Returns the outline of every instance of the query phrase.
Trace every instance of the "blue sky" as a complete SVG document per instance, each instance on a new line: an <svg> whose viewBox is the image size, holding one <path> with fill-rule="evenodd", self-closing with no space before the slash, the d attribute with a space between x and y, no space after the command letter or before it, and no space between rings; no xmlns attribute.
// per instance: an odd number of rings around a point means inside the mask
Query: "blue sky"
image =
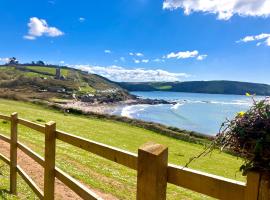
<svg viewBox="0 0 270 200"><path fill-rule="evenodd" d="M16 56L20 62L30 62L34 60L43 60L49 63L66 65L84 69L94 73L98 73L116 81L147 81L159 80L163 81L214 80L233 80L266 83L270 84L270 0L252 0L245 4L246 0L229 0L229 4L223 5L225 0L204 1L200 0L113 0L109 1L99 0L88 1L84 0L71 1L57 0L27 0L23 1L11 0L0 0L0 62L4 63L7 57Z"/></svg>

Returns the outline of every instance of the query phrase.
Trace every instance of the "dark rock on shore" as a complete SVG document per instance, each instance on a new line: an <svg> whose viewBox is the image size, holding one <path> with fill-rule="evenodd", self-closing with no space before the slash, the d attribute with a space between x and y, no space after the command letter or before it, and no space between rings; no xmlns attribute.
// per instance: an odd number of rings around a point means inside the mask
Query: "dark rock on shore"
<svg viewBox="0 0 270 200"><path fill-rule="evenodd" d="M176 104L176 102L171 102L161 99L145 99L137 98L136 101L135 105L136 104L147 104L151 105L164 104Z"/></svg>

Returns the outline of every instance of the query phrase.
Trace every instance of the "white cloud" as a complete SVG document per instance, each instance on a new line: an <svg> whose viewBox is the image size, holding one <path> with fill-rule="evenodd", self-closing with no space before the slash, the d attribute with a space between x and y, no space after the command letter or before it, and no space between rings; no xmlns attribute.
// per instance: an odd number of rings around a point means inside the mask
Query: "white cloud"
<svg viewBox="0 0 270 200"><path fill-rule="evenodd" d="M267 46L270 46L270 37L265 41Z"/></svg>
<svg viewBox="0 0 270 200"><path fill-rule="evenodd" d="M134 59L134 63L139 64L140 62L140 60Z"/></svg>
<svg viewBox="0 0 270 200"><path fill-rule="evenodd" d="M141 53L136 53L136 56L140 57L145 56Z"/></svg>
<svg viewBox="0 0 270 200"><path fill-rule="evenodd" d="M203 60L209 55L204 54L202 55L200 55L195 59L199 60Z"/></svg>
<svg viewBox="0 0 270 200"><path fill-rule="evenodd" d="M185 51L175 52L177 53L172 52L168 54L167 55L162 57L162 58L166 58L168 59L173 58L180 59L195 58L198 60L203 60L208 56L205 54L199 54L199 51L195 50L193 51Z"/></svg>
<svg viewBox="0 0 270 200"><path fill-rule="evenodd" d="M122 67L116 66L112 66L106 67L98 66L80 65L76 65L74 66L70 66L72 67L86 71L90 73L98 74L107 78L111 80L121 82L121 81L134 82L158 81L179 81L185 78L189 78L189 75L185 73L173 73L163 70L159 69L153 70L149 70L141 68L131 69L127 69Z"/></svg>
<svg viewBox="0 0 270 200"><path fill-rule="evenodd" d="M2 63L6 63L9 62L9 58L0 58L0 62Z"/></svg>
<svg viewBox="0 0 270 200"><path fill-rule="evenodd" d="M104 49L104 53L110 54L111 52L112 54L111 50L106 49L105 51Z"/></svg>
<svg viewBox="0 0 270 200"><path fill-rule="evenodd" d="M134 56L143 57L144 55L144 54L139 52L135 53L131 52L129 54L130 56Z"/></svg>
<svg viewBox="0 0 270 200"><path fill-rule="evenodd" d="M79 22L84 22L86 19L83 17L81 17L77 20L79 20Z"/></svg>
<svg viewBox="0 0 270 200"><path fill-rule="evenodd" d="M226 20L230 19L234 15L244 16L261 17L270 17L270 0L163 0L163 9L169 9L171 10L180 8L183 9L185 14L188 15L194 12L202 12L207 13L216 14L218 19L222 20Z"/></svg>
<svg viewBox="0 0 270 200"><path fill-rule="evenodd" d="M64 35L64 33L55 27L50 27L44 19L40 19L36 17L32 17L29 22L28 25L29 29L28 31L28 35L25 35L24 38L29 40L33 40L37 38L38 37L45 36L52 37L56 37Z"/></svg>
<svg viewBox="0 0 270 200"><path fill-rule="evenodd" d="M149 61L148 59L144 59L142 60L141 61L141 62L146 63L150 62Z"/></svg>
<svg viewBox="0 0 270 200"><path fill-rule="evenodd" d="M258 35L252 36L247 36L243 38L236 42L242 42L246 43L246 42L261 41L257 43L256 46L260 46L263 43L268 46L270 46L270 34L263 33Z"/></svg>
<svg viewBox="0 0 270 200"><path fill-rule="evenodd" d="M199 52L196 50L192 51L178 52L176 53L172 52L167 55L166 58L168 59L172 58L183 59L190 58L198 56Z"/></svg>
<svg viewBox="0 0 270 200"><path fill-rule="evenodd" d="M35 40L36 38L36 37L28 35L23 36L24 39L31 40Z"/></svg>
<svg viewBox="0 0 270 200"><path fill-rule="evenodd" d="M63 61L58 62L61 64L62 64L66 63Z"/></svg>

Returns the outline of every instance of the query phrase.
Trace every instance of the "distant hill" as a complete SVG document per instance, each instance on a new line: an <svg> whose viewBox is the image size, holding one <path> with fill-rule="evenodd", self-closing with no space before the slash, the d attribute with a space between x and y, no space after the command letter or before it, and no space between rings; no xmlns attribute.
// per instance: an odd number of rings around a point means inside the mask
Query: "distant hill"
<svg viewBox="0 0 270 200"><path fill-rule="evenodd" d="M128 92L120 87L120 86L101 76L95 74L91 74L72 68L55 66L51 65L37 66L33 65L29 66L25 65L19 65L17 66L0 66L0 97L5 98L26 100L27 99L41 99L51 101L55 100L57 101L74 99L74 97L79 99L87 97L96 96L102 97L104 101L108 100L124 100L129 97Z"/></svg>
<svg viewBox="0 0 270 200"><path fill-rule="evenodd" d="M129 91L167 91L180 92L199 93L222 94L234 94L243 95L247 92L251 94L270 96L270 85L264 84L244 82L230 81L190 81L188 82L121 82L116 84Z"/></svg>

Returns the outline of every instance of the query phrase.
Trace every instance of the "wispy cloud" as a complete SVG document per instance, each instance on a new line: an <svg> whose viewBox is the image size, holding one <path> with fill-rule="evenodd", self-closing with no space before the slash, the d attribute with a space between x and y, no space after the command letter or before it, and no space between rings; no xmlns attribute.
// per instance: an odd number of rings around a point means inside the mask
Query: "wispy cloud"
<svg viewBox="0 0 270 200"><path fill-rule="evenodd" d="M199 60L203 60L209 55L204 54L202 55L197 56L197 58L195 59Z"/></svg>
<svg viewBox="0 0 270 200"><path fill-rule="evenodd" d="M98 74L107 78L111 80L121 82L121 81L132 82L136 82L157 81L180 81L188 77L191 76L185 73L173 73L163 70L159 69L153 70L142 69L144 68L129 69L117 66L112 66L106 67L98 66L80 65L76 65L74 66L70 66L72 67L86 71L90 73Z"/></svg>
<svg viewBox="0 0 270 200"><path fill-rule="evenodd" d="M166 57L167 59L174 58L181 59L192 58L198 56L199 52L196 50L192 51L178 52L175 52L177 53L172 52L167 55Z"/></svg>
<svg viewBox="0 0 270 200"><path fill-rule="evenodd" d="M199 51L195 50L193 51L188 51L172 52L170 53L165 56L161 57L164 59L165 58L170 59L172 58L179 59L196 58L198 60L203 60L208 56L205 54L199 54Z"/></svg>
<svg viewBox="0 0 270 200"><path fill-rule="evenodd" d="M139 64L141 61L137 59L134 59L134 63Z"/></svg>
<svg viewBox="0 0 270 200"><path fill-rule="evenodd" d="M262 33L262 34L251 36L247 36L243 38L238 41L237 42L237 43L241 42L248 43L246 42L260 41L255 45L260 46L262 43L268 46L270 46L270 34Z"/></svg>
<svg viewBox="0 0 270 200"><path fill-rule="evenodd" d="M135 53L134 52L130 52L129 54L130 56L134 56L143 57L144 55L144 54L139 52Z"/></svg>
<svg viewBox="0 0 270 200"><path fill-rule="evenodd" d="M141 63L148 63L149 61L149 59L143 59L141 60L137 59L133 59L134 63L138 64Z"/></svg>
<svg viewBox="0 0 270 200"><path fill-rule="evenodd" d="M38 17L32 17L29 22L28 25L29 31L28 29L28 34L24 36L24 38L30 40L34 40L38 37L44 36L51 37L56 37L64 35L64 33L57 28L55 27L51 27L47 24L46 20L37 18Z"/></svg>
<svg viewBox="0 0 270 200"><path fill-rule="evenodd" d="M112 54L111 50L106 49L105 51L104 49L104 53L110 54L111 52Z"/></svg>
<svg viewBox="0 0 270 200"><path fill-rule="evenodd" d="M160 62L164 62L166 61L162 58L163 59L157 58L156 58L151 61L159 63Z"/></svg>
<svg viewBox="0 0 270 200"><path fill-rule="evenodd" d="M142 59L141 62L144 63L148 63L149 61L149 59Z"/></svg>
<svg viewBox="0 0 270 200"><path fill-rule="evenodd" d="M141 56L145 56L141 53L136 53L136 56L143 57Z"/></svg>
<svg viewBox="0 0 270 200"><path fill-rule="evenodd" d="M226 20L230 19L234 15L242 16L263 17L270 17L270 0L163 0L163 9L169 9L171 10L180 8L183 9L185 14L189 15L193 12L202 12L207 13L216 14L218 19L222 20Z"/></svg>
<svg viewBox="0 0 270 200"><path fill-rule="evenodd" d="M86 19L83 17L79 17L78 21L79 19L79 22L84 22Z"/></svg>

